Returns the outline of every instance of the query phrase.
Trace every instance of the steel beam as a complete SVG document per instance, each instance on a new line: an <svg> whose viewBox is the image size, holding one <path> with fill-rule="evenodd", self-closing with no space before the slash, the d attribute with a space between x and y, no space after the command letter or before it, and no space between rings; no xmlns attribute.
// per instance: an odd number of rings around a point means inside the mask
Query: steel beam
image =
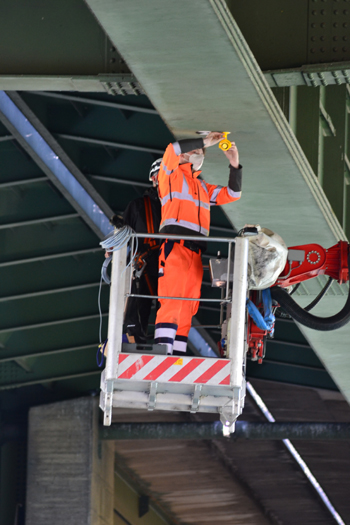
<svg viewBox="0 0 350 525"><path fill-rule="evenodd" d="M154 154L164 155L164 150L134 145L132 144L126 144L104 140L97 139L86 137L70 135L71 134L56 134L57 137L68 140L82 142L90 144L98 145L120 149L123 149L135 151L139 151Z"/></svg>
<svg viewBox="0 0 350 525"><path fill-rule="evenodd" d="M289 439L293 440L350 440L350 423L324 423L302 422L269 423L263 422L250 422L238 420L235 425L235 432L228 437L223 436L223 425L218 421L213 422L177 423L115 423L108 427L100 427L100 440L114 440L177 439L195 440L202 439L221 439L233 441L240 439L275 440Z"/></svg>
<svg viewBox="0 0 350 525"><path fill-rule="evenodd" d="M34 161L58 188L99 238L103 238L112 228L108 219L113 216L113 212L86 178L74 164L56 141L17 93L7 93L0 91L0 120Z"/></svg>
<svg viewBox="0 0 350 525"><path fill-rule="evenodd" d="M8 141L15 140L15 139L16 138L11 135L7 135L5 136L1 136L0 138L0 142L4 142Z"/></svg>
<svg viewBox="0 0 350 525"><path fill-rule="evenodd" d="M323 178L322 185L335 214L340 222L343 223L344 187L345 161L344 163L345 153L345 134L347 116L346 101L346 86L331 86L324 89L324 106L325 110L329 115L337 132L324 137L323 142Z"/></svg>
<svg viewBox="0 0 350 525"><path fill-rule="evenodd" d="M59 216L47 217L42 218L38 219L28 220L15 223L11 223L3 224L0 225L0 229L10 229L20 227L31 226L45 223L66 220L79 217L81 216L77 213L73 213L75 214L68 214Z"/></svg>
<svg viewBox="0 0 350 525"><path fill-rule="evenodd" d="M289 363L264 359L263 366L248 360L247 367L247 377L249 380L258 379L270 381L276 381L281 383L285 383L303 386L307 386L313 388L321 388L336 391L338 390L337 386L334 382L326 369L309 366L305 366L301 364Z"/></svg>
<svg viewBox="0 0 350 525"><path fill-rule="evenodd" d="M0 391L30 386L37 384L41 384L48 383L55 381L61 381L75 379L85 377L94 376L102 373L99 369L94 371L85 372L68 375L57 375L59 376L52 375L47 377L43 377L39 379L14 383L10 383L6 385L0 385Z"/></svg>
<svg viewBox="0 0 350 525"><path fill-rule="evenodd" d="M112 109L120 110L125 111L138 112L155 115L159 115L156 109L149 108L124 104L91 98L75 96L70 94L68 95L63 94L46 92L38 91L32 91L31 94L37 95L43 97L55 98L56 99L65 100L68 102L76 102L84 104L106 107Z"/></svg>
<svg viewBox="0 0 350 525"><path fill-rule="evenodd" d="M88 174L86 176L94 179L99 180L110 183L114 183L128 185L137 186L146 188L150 188L150 183L145 183L137 181L127 179L123 179L108 177L100 175L96 175Z"/></svg>
<svg viewBox="0 0 350 525"><path fill-rule="evenodd" d="M299 68L295 68L275 70L264 71L264 75L270 87L284 87L299 86L316 87L332 85L350 84L350 62L338 62L336 63L306 65Z"/></svg>
<svg viewBox="0 0 350 525"><path fill-rule="evenodd" d="M144 91L141 85L137 80L134 75L126 73L120 74L109 74L87 75L80 76L74 75L0 75L0 89L8 91L18 91L16 90L35 91L39 90L46 91L69 91L86 92L107 93L111 95L143 95Z"/></svg>
<svg viewBox="0 0 350 525"><path fill-rule="evenodd" d="M13 332L17 331L37 329L44 328L50 326L55 326L64 324L68 323L86 321L96 319L100 317L100 314L93 314L95 315L90 315L71 318L63 319L52 321L27 325L21 325L13 327L0 329L0 334ZM108 316L108 313L102 313L102 317Z"/></svg>
<svg viewBox="0 0 350 525"><path fill-rule="evenodd" d="M305 87L293 87L289 90L290 94L290 102L289 106L290 110L289 119L290 124L316 176L318 173L319 137L319 121L320 89L309 90Z"/></svg>
<svg viewBox="0 0 350 525"><path fill-rule="evenodd" d="M4 188L8 188L27 184L31 184L39 182L46 182L48 181L47 177L37 177L35 178L11 181L3 183L0 183L0 189Z"/></svg>
<svg viewBox="0 0 350 525"><path fill-rule="evenodd" d="M83 345L74 347L70 347L59 349L50 350L39 352L34 352L30 351L27 353L20 353L14 354L12 350L10 355L6 356L6 350L2 349L0 361L0 365L5 362L14 361L21 359L22 360L31 358L35 358L47 356L51 356L66 353L74 352L82 350L85 350L93 348L97 348L99 343L97 341L93 343L88 345Z"/></svg>
<svg viewBox="0 0 350 525"><path fill-rule="evenodd" d="M41 262L49 260L56 259L63 257L74 257L87 254L94 253L101 251L101 248L97 247L94 248L79 250L48 255L29 258L27 259L22 259L10 261L0 263L0 268L3 267L15 266L21 264L26 264L30 263Z"/></svg>
<svg viewBox="0 0 350 525"><path fill-rule="evenodd" d="M87 289L100 286L100 282L94 282L96 283L91 283L79 285L65 287L39 291L3 297L0 297L0 303L15 300L20 300L43 296L60 293L71 292L79 290ZM107 283L102 283L103 287Z"/></svg>

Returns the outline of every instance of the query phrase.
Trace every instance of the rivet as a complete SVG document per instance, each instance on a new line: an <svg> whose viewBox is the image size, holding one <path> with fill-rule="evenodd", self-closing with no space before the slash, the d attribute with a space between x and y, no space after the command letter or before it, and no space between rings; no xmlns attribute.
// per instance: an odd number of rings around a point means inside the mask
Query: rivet
<svg viewBox="0 0 350 525"><path fill-rule="evenodd" d="M111 58L109 61L110 63L114 63L115 62L115 58Z"/></svg>
<svg viewBox="0 0 350 525"><path fill-rule="evenodd" d="M312 28L316 28L316 24L314 23L312 23L311 26Z"/></svg>
<svg viewBox="0 0 350 525"><path fill-rule="evenodd" d="M314 36L312 36L311 39L311 41L314 41L312 42L316 41L316 37Z"/></svg>
<svg viewBox="0 0 350 525"><path fill-rule="evenodd" d="M343 41L347 41L348 39L347 35L346 37L345 35L343 38Z"/></svg>
<svg viewBox="0 0 350 525"><path fill-rule="evenodd" d="M347 48L345 47L342 48L343 52L347 52Z"/></svg>
<svg viewBox="0 0 350 525"><path fill-rule="evenodd" d="M312 15L317 15L317 10L313 10L312 13Z"/></svg>
<svg viewBox="0 0 350 525"><path fill-rule="evenodd" d="M335 41L339 40L338 39L338 36L334 36L333 39Z"/></svg>
<svg viewBox="0 0 350 525"><path fill-rule="evenodd" d="M348 23L343 23L343 27L346 28L348 27Z"/></svg>
<svg viewBox="0 0 350 525"><path fill-rule="evenodd" d="M334 23L333 26L333 27L337 28L338 27L338 23Z"/></svg>
<svg viewBox="0 0 350 525"><path fill-rule="evenodd" d="M115 52L116 50L116 48L115 47L111 47L110 50L110 52Z"/></svg>
<svg viewBox="0 0 350 525"><path fill-rule="evenodd" d="M323 37L322 35L320 38L321 41L324 41L325 39L324 35Z"/></svg>
<svg viewBox="0 0 350 525"><path fill-rule="evenodd" d="M343 13L344 15L348 15L349 11L348 10L344 10Z"/></svg>
<svg viewBox="0 0 350 525"><path fill-rule="evenodd" d="M315 53L316 49L315 51L315 48L311 48L310 52L313 53Z"/></svg>
<svg viewBox="0 0 350 525"><path fill-rule="evenodd" d="M337 52L338 50L337 46L336 48L335 46L333 49L334 52Z"/></svg>
<svg viewBox="0 0 350 525"><path fill-rule="evenodd" d="M325 52L325 48L322 47L320 50L322 53Z"/></svg>
<svg viewBox="0 0 350 525"><path fill-rule="evenodd" d="M321 23L320 26L321 28L325 28L326 24L325 23Z"/></svg>
<svg viewBox="0 0 350 525"><path fill-rule="evenodd" d="M325 15L326 14L326 10L322 9L324 10L321 10L321 15Z"/></svg>

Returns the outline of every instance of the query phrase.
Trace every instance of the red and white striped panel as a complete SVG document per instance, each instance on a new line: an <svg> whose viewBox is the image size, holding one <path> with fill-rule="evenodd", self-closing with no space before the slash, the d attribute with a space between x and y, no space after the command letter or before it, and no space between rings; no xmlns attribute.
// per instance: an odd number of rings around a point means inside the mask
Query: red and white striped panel
<svg viewBox="0 0 350 525"><path fill-rule="evenodd" d="M123 353L119 355L119 362L117 378L122 379L180 383L187 384L228 385L230 384L230 360L226 359L187 357L129 354Z"/></svg>

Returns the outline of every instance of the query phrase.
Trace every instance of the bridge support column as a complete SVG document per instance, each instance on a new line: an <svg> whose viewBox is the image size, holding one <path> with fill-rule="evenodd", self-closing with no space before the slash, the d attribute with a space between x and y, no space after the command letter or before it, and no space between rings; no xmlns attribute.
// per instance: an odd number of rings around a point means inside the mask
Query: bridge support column
<svg viewBox="0 0 350 525"><path fill-rule="evenodd" d="M98 442L98 398L81 398L32 408L29 415L27 496L26 513L26 525L60 525L64 523L68 525L113 525L114 461L114 443Z"/></svg>

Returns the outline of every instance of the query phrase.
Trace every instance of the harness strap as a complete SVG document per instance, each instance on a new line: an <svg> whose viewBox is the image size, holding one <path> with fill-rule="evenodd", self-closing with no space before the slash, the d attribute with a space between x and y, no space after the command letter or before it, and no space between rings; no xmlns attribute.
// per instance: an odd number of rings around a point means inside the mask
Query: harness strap
<svg viewBox="0 0 350 525"><path fill-rule="evenodd" d="M154 227L152 211L150 197L148 196L144 196L145 211L147 228L147 232L150 233L155 233L154 231ZM148 243L150 247L154 247L158 244L157 243L155 239L148 238L144 238L144 243Z"/></svg>

